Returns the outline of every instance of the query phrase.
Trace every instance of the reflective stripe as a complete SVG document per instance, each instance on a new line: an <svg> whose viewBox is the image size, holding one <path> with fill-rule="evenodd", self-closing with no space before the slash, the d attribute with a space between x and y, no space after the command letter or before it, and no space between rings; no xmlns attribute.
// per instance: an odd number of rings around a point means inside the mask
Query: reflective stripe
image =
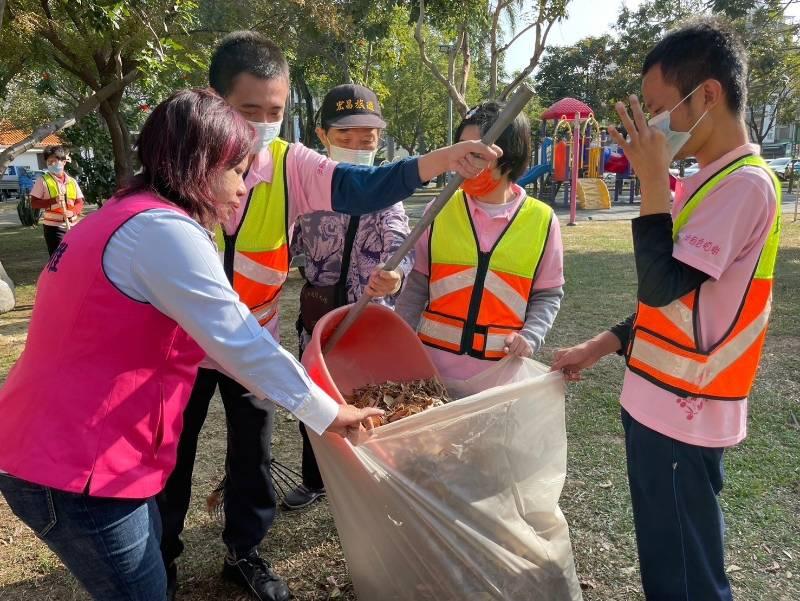
<svg viewBox="0 0 800 601"><path fill-rule="evenodd" d="M263 265L236 251L234 258L234 271L252 280L267 286L281 286L286 279L287 275L285 272L273 269Z"/></svg>
<svg viewBox="0 0 800 601"><path fill-rule="evenodd" d="M433 302L448 294L467 288L471 288L475 280L477 273L477 268L469 268L457 273L430 282L429 291L430 289L430 300Z"/></svg>
<svg viewBox="0 0 800 601"><path fill-rule="evenodd" d="M503 279L489 269L486 275L484 288L496 296L522 321L524 321L527 307L528 298L522 298L518 292Z"/></svg>
<svg viewBox="0 0 800 601"><path fill-rule="evenodd" d="M462 336L462 328L442 323L428 318L423 315L418 328L418 332L431 338L443 341L455 345L460 345Z"/></svg>
<svg viewBox="0 0 800 601"><path fill-rule="evenodd" d="M761 312L750 324L729 340L717 351L711 355L704 380L699 383L704 388L723 371L739 359L742 354L753 345L766 330L771 310L771 297Z"/></svg>
<svg viewBox="0 0 800 601"><path fill-rule="evenodd" d="M488 334L487 336L486 347L485 352L504 352L506 345L505 341L508 334Z"/></svg>
<svg viewBox="0 0 800 601"><path fill-rule="evenodd" d="M278 309L278 297L263 305L252 310L252 313L255 318L262 326L265 325L277 315Z"/></svg>
<svg viewBox="0 0 800 601"><path fill-rule="evenodd" d="M664 307L656 308L659 312L675 326L683 332L690 340L694 340L693 312L682 301L678 300Z"/></svg>
<svg viewBox="0 0 800 601"><path fill-rule="evenodd" d="M735 336L727 341L719 350L707 356L701 355L704 360L699 360L674 353L638 336L635 338L630 358L640 361L659 371L697 386L701 389L707 386L726 369L735 363L745 351L753 345L766 329L770 312L771 302L767 302L766 306L758 316L745 328Z"/></svg>
<svg viewBox="0 0 800 601"><path fill-rule="evenodd" d="M65 220L65 214L62 212L57 212L49 210L45 210L43 214L43 218L53 220L53 221L64 222ZM72 211L68 211L68 218L73 221L77 220L77 215Z"/></svg>

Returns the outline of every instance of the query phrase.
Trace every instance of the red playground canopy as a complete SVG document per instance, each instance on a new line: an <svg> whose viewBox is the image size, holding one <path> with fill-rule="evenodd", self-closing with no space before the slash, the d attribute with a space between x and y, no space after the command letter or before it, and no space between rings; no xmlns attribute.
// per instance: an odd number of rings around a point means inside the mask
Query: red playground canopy
<svg viewBox="0 0 800 601"><path fill-rule="evenodd" d="M542 120L560 119L563 115L572 120L577 112L581 119L586 118L593 113L592 109L585 103L575 98L568 97L560 100L547 109L541 116Z"/></svg>

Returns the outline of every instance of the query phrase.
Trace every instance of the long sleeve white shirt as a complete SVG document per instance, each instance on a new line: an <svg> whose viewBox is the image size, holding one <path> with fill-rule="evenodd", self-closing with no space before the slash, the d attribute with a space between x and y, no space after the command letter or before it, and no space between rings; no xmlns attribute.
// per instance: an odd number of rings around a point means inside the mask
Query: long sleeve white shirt
<svg viewBox="0 0 800 601"><path fill-rule="evenodd" d="M253 401L256 405L273 401L287 409L319 435L331 424L338 411L338 404L313 382L295 358L278 344L268 331L260 326L229 283L208 232L194 220L169 210L156 209L140 213L128 221L111 238L103 255L103 266L111 282L126 295L138 301L147 302L177 322L224 371L253 393Z"/></svg>

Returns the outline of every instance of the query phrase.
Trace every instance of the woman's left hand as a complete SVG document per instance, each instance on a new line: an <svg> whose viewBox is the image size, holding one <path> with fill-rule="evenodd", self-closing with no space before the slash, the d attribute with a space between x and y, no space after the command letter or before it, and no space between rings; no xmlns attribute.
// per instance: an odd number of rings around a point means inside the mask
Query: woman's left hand
<svg viewBox="0 0 800 601"><path fill-rule="evenodd" d="M527 340L517 332L513 332L506 337L504 350L507 354L518 357L525 358L533 357L533 350Z"/></svg>
<svg viewBox="0 0 800 601"><path fill-rule="evenodd" d="M380 264L371 274L365 293L372 298L384 297L398 292L402 283L402 274L395 270L386 272Z"/></svg>

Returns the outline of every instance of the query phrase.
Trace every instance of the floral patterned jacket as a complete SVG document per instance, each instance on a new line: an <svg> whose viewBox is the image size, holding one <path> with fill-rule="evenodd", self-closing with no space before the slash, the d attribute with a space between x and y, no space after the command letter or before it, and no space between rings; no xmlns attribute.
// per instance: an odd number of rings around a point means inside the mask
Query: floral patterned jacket
<svg viewBox="0 0 800 601"><path fill-rule="evenodd" d="M362 294L376 266L385 262L403 242L410 232L408 220L402 203L398 203L385 210L361 216L353 247L346 285L348 302L355 302ZM291 248L291 255L305 255L305 279L315 286L334 285L339 281L345 236L351 217L336 212L318 211L299 217L296 223ZM401 263L400 268L406 277L413 267L413 251ZM397 295L374 300L379 303L393 308Z"/></svg>

